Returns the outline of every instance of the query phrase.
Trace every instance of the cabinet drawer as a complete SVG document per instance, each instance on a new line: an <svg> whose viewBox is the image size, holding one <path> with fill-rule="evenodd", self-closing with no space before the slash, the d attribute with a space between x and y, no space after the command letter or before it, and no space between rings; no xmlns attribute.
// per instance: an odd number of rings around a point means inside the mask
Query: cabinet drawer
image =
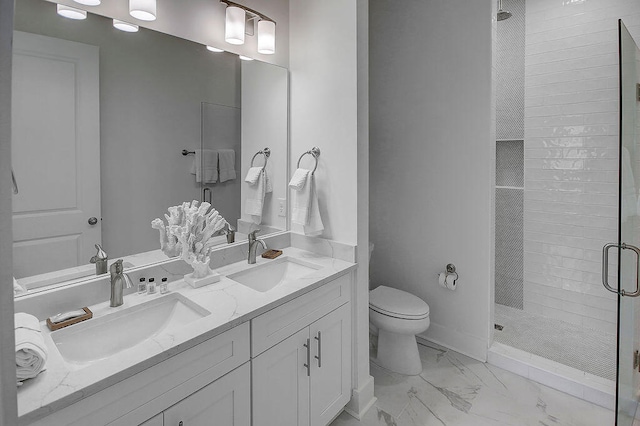
<svg viewBox="0 0 640 426"><path fill-rule="evenodd" d="M346 274L323 286L269 311L259 316L251 321L251 352L253 358L278 343L350 300L351 274Z"/></svg>

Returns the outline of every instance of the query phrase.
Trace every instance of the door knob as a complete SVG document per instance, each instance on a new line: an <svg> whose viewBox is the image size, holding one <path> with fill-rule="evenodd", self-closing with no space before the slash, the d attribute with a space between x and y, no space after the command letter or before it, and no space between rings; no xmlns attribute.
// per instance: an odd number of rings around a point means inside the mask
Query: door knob
<svg viewBox="0 0 640 426"><path fill-rule="evenodd" d="M98 223L98 219L96 217L92 217L88 219L88 221L89 225L93 226L97 224Z"/></svg>

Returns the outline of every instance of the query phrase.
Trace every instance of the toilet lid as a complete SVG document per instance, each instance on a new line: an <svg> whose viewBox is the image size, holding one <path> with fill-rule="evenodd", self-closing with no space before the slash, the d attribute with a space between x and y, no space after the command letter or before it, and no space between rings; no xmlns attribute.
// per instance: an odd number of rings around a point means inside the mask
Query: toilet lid
<svg viewBox="0 0 640 426"><path fill-rule="evenodd" d="M426 318L429 314L429 308L428 304L418 297L414 295L404 291L384 286L380 286L370 292L370 308L382 314L399 318L414 319L421 319Z"/></svg>

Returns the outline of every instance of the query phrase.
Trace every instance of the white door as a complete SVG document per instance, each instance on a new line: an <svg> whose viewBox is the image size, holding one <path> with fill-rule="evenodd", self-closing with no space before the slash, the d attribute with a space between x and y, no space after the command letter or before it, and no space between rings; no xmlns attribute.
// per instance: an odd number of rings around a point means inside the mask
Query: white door
<svg viewBox="0 0 640 426"><path fill-rule="evenodd" d="M248 362L242 366L231 372L164 411L164 426L170 426L251 426L251 387L250 368Z"/></svg>
<svg viewBox="0 0 640 426"><path fill-rule="evenodd" d="M252 366L253 426L309 426L309 369L305 366L310 356L308 349L309 341L308 326L304 329L271 348L252 360Z"/></svg>
<svg viewBox="0 0 640 426"><path fill-rule="evenodd" d="M310 325L312 365L311 371L310 394L311 426L326 426L341 411L351 398L351 313L350 304L347 303Z"/></svg>
<svg viewBox="0 0 640 426"><path fill-rule="evenodd" d="M28 33L14 32L12 100L12 165L19 191L13 198L14 273L17 278L87 264L95 252L94 244L101 242L100 186L99 75L99 54L98 47ZM93 216L98 222L91 226L89 221Z"/></svg>

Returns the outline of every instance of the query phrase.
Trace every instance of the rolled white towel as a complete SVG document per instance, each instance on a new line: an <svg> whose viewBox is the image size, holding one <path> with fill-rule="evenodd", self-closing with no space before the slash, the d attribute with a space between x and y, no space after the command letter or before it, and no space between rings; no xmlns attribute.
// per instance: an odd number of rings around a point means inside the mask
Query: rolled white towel
<svg viewBox="0 0 640 426"><path fill-rule="evenodd" d="M29 314L23 313L16 313L14 317L15 325L16 365L16 373L18 385L21 385L24 380L36 377L40 372L44 371L48 353L41 331L39 322L37 318Z"/></svg>

